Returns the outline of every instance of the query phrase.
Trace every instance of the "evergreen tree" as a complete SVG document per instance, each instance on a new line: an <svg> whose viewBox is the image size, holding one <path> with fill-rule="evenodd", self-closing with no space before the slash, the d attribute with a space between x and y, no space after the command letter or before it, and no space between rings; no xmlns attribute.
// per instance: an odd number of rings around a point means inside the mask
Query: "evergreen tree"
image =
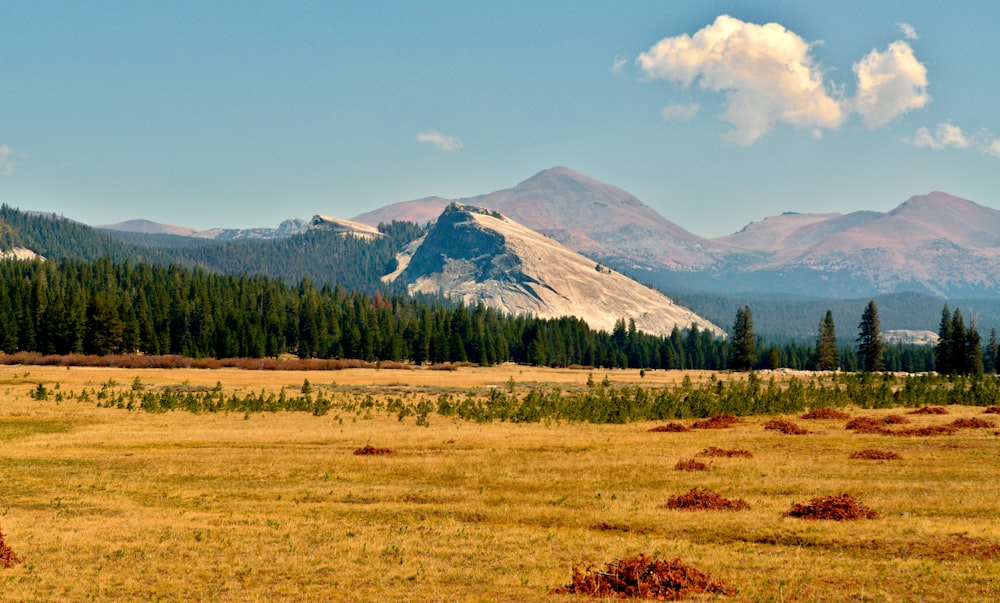
<svg viewBox="0 0 1000 603"><path fill-rule="evenodd" d="M815 353L816 357L816 370L835 370L839 368L839 357L833 315L831 310L827 310L826 314L819 324L819 334L817 338L816 349Z"/></svg>
<svg viewBox="0 0 1000 603"><path fill-rule="evenodd" d="M982 375L984 371L983 356L981 346L981 338L976 328L974 318L966 331L964 339L964 351L963 374Z"/></svg>
<svg viewBox="0 0 1000 603"><path fill-rule="evenodd" d="M751 310L747 305L737 310L733 331L730 367L737 371L747 371L752 369L756 361L756 345Z"/></svg>
<svg viewBox="0 0 1000 603"><path fill-rule="evenodd" d="M883 370L884 366L883 358L885 347L881 335L877 304L871 299L864 312L859 327L859 334L857 340L859 361L863 370L867 372L875 372Z"/></svg>
<svg viewBox="0 0 1000 603"><path fill-rule="evenodd" d="M995 374L997 371L998 351L998 345L996 329L992 328L985 353L984 371L991 374Z"/></svg>
<svg viewBox="0 0 1000 603"><path fill-rule="evenodd" d="M936 364L935 365L936 371L941 374L951 374L955 370L952 351L953 341L952 329L953 327L953 318L947 304L945 304L942 311L938 334L939 339L935 347Z"/></svg>

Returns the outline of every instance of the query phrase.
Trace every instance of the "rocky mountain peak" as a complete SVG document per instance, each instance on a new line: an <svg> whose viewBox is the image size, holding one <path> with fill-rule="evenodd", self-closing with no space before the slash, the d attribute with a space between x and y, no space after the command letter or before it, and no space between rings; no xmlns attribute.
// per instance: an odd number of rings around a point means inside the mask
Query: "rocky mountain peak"
<svg viewBox="0 0 1000 603"><path fill-rule="evenodd" d="M403 280L411 293L434 293L441 292L468 305L484 304L510 314L530 314L545 318L576 316L586 321L592 328L611 331L618 319L634 320L638 329L651 333L666 335L676 326L686 328L693 324L719 335L724 334L717 326L677 304L656 290L644 286L587 258L493 210L463 203L449 204L420 243L398 257L400 268L391 278Z"/></svg>

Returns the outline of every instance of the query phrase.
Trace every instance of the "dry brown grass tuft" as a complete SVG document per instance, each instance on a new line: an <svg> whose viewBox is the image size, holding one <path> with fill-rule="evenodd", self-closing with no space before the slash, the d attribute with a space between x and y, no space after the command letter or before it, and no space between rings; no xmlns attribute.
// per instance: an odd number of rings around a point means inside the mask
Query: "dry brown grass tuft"
<svg viewBox="0 0 1000 603"><path fill-rule="evenodd" d="M686 432L691 431L691 429L681 424L675 422L671 422L666 424L657 426L652 428L647 431L651 432Z"/></svg>
<svg viewBox="0 0 1000 603"><path fill-rule="evenodd" d="M709 471L709 466L705 463L692 459L682 459L675 465L675 469L681 471Z"/></svg>
<svg viewBox="0 0 1000 603"><path fill-rule="evenodd" d="M605 569L595 569L591 563L573 568L572 584L552 590L552 594L578 594L606 598L622 598L668 600L677 600L700 594L734 595L736 590L728 587L721 581L713 579L709 574L685 564L679 558L669 562L641 554L636 556L618 560L605 564Z"/></svg>
<svg viewBox="0 0 1000 603"><path fill-rule="evenodd" d="M838 420L846 420L852 418L849 413L828 408L821 408L819 409L812 410L800 416L800 418L807 420L833 419Z"/></svg>
<svg viewBox="0 0 1000 603"><path fill-rule="evenodd" d="M858 451L850 455L850 459L875 460L897 460L903 458L895 452L876 449L863 449L865 450Z"/></svg>
<svg viewBox="0 0 1000 603"><path fill-rule="evenodd" d="M366 445L355 450L353 454L356 455L390 455L395 454L395 451L389 448L374 447L370 445Z"/></svg>
<svg viewBox="0 0 1000 603"><path fill-rule="evenodd" d="M709 489L694 488L685 494L671 497L659 508L686 510L749 510L750 506L744 499L738 499L730 500Z"/></svg>
<svg viewBox="0 0 1000 603"><path fill-rule="evenodd" d="M0 567L9 568L20 563L22 561L4 541L2 532L0 532Z"/></svg>
<svg viewBox="0 0 1000 603"><path fill-rule="evenodd" d="M895 434L886 427L892 424L904 424L911 421L902 415L888 415L880 418L876 417L857 417L849 421L846 425L846 429L862 433L890 435Z"/></svg>
<svg viewBox="0 0 1000 603"><path fill-rule="evenodd" d="M695 456L706 457L725 457L730 458L737 457L752 458L753 454L749 450L741 449L732 449L728 450L712 446L710 446L699 453Z"/></svg>
<svg viewBox="0 0 1000 603"><path fill-rule="evenodd" d="M923 406L922 408L913 410L907 413L911 415L946 415L950 413L944 407L936 406Z"/></svg>
<svg viewBox="0 0 1000 603"><path fill-rule="evenodd" d="M723 429L731 427L734 424L740 422L740 419L732 415L726 414L715 414L707 419L699 420L694 422L691 427L695 429Z"/></svg>
<svg viewBox="0 0 1000 603"><path fill-rule="evenodd" d="M996 424L992 421L975 417L963 418L957 419L949 423L947 426L957 429L995 428Z"/></svg>
<svg viewBox="0 0 1000 603"><path fill-rule="evenodd" d="M880 516L877 512L865 506L859 501L849 494L841 494L815 498L806 504L795 503L786 514L786 516L809 519L833 520L838 521L862 519L875 519Z"/></svg>
<svg viewBox="0 0 1000 603"><path fill-rule="evenodd" d="M811 433L808 429L803 428L792 422L783 420L770 420L765 424L764 429L778 431L781 433L792 435L802 435Z"/></svg>

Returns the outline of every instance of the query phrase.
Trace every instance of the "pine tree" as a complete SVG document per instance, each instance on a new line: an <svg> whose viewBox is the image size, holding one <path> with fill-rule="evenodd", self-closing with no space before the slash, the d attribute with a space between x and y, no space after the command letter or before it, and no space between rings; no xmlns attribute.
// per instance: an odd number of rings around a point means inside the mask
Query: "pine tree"
<svg viewBox="0 0 1000 603"><path fill-rule="evenodd" d="M987 348L985 352L985 358L984 369L986 373L995 374L997 371L998 353L998 345L996 329L991 329L990 337L987 344Z"/></svg>
<svg viewBox="0 0 1000 603"><path fill-rule="evenodd" d="M756 345L751 310L747 305L737 311L733 331L730 366L734 371L747 371L752 369L756 361Z"/></svg>
<svg viewBox="0 0 1000 603"><path fill-rule="evenodd" d="M963 374L982 375L984 371L983 356L981 346L981 338L976 327L974 317L966 331L964 339L964 351Z"/></svg>
<svg viewBox="0 0 1000 603"><path fill-rule="evenodd" d="M940 322L938 335L939 339L935 347L936 357L936 362L935 367L937 372L941 374L950 374L955 371L952 352L953 338L952 334L953 318L946 303L943 308Z"/></svg>
<svg viewBox="0 0 1000 603"><path fill-rule="evenodd" d="M816 346L816 366L817 370L835 370L839 368L839 359L835 329L833 317L831 310L827 310L826 314L819 324L819 333Z"/></svg>
<svg viewBox="0 0 1000 603"><path fill-rule="evenodd" d="M865 372L875 372L883 370L883 356L885 348L881 335L877 304L872 299L868 304L859 323L858 348L858 354L861 367Z"/></svg>

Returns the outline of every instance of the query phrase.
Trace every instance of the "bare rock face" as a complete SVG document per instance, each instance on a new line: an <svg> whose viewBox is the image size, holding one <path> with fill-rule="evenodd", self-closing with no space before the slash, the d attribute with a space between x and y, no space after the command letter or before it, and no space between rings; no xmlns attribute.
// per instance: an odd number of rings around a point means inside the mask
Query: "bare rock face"
<svg viewBox="0 0 1000 603"><path fill-rule="evenodd" d="M442 293L468 305L483 304L511 314L530 314L544 318L574 316L585 320L592 328L611 331L617 319L634 320L638 330L666 336L675 327L686 328L694 324L717 335L725 335L717 326L675 303L658 291L644 286L581 255L493 210L453 203L446 208L424 238L401 255L398 270L387 279L403 279L411 293Z"/></svg>
<svg viewBox="0 0 1000 603"><path fill-rule="evenodd" d="M321 215L315 215L309 223L309 230L322 230L368 239L381 237L384 234L376 228L357 222Z"/></svg>

